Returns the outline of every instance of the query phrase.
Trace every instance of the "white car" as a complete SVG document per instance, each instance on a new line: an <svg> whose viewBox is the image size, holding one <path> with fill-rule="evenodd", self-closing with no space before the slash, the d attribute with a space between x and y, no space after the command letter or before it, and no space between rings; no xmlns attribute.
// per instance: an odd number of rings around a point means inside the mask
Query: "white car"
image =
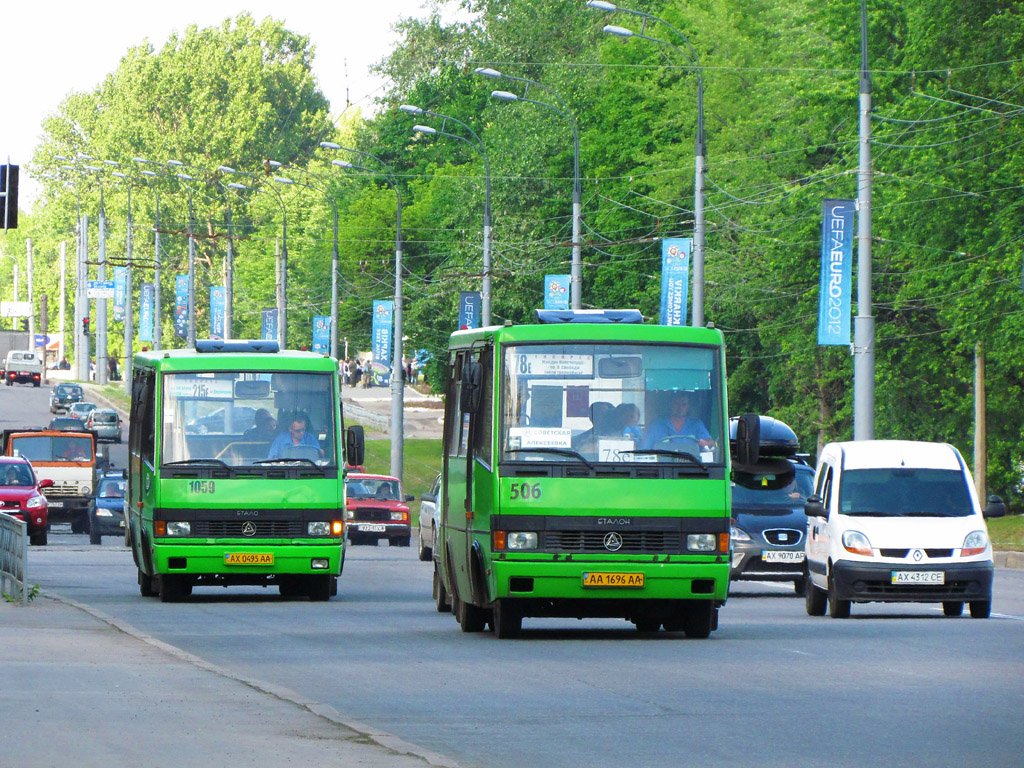
<svg viewBox="0 0 1024 768"><path fill-rule="evenodd" d="M441 475L438 474L428 493L421 496L418 527L419 537L418 555L421 561L429 561L433 558L437 531L440 526L440 491Z"/></svg>
<svg viewBox="0 0 1024 768"><path fill-rule="evenodd" d="M806 500L807 528L805 546L807 573L805 596L808 615L823 616L827 605L832 618L848 618L852 603L885 602L941 603L946 617L961 616L965 601L973 618L990 617L994 568L992 550L984 518L1005 515L1003 500L991 496L983 514L969 470L957 449L949 444L888 440L866 440L826 444L819 457L813 495Z"/></svg>

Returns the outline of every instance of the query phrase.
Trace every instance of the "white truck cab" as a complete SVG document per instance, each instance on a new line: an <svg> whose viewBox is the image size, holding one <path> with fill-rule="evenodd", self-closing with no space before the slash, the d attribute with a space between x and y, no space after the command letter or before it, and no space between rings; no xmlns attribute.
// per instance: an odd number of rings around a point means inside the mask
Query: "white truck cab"
<svg viewBox="0 0 1024 768"><path fill-rule="evenodd" d="M823 616L827 605L832 618L848 618L852 603L883 602L941 602L946 616L960 616L966 601L974 618L988 618L991 610L993 571L992 551L984 518L1005 515L1005 505L997 496L990 497L983 514L970 472L958 450L950 444L889 440L828 443L819 456L813 494L806 502L807 527L805 549L807 572L805 596L808 615Z"/></svg>

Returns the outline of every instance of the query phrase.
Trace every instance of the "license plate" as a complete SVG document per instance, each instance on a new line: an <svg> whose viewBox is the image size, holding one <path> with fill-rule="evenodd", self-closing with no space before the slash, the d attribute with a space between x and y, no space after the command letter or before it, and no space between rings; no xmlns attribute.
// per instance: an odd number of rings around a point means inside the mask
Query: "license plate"
<svg viewBox="0 0 1024 768"><path fill-rule="evenodd" d="M800 551L764 551L762 554L762 560L765 562L804 562L805 558L805 553Z"/></svg>
<svg viewBox="0 0 1024 768"><path fill-rule="evenodd" d="M596 572L584 572L582 576L582 586L587 587L624 588L642 588L644 584L644 573Z"/></svg>
<svg viewBox="0 0 1024 768"><path fill-rule="evenodd" d="M274 564L274 553L225 553L224 558L226 565L245 565L268 566Z"/></svg>
<svg viewBox="0 0 1024 768"><path fill-rule="evenodd" d="M382 533L387 531L386 526L382 524L360 524L357 529L361 532L371 532Z"/></svg>
<svg viewBox="0 0 1024 768"><path fill-rule="evenodd" d="M891 584L895 585L910 584L926 584L943 585L945 582L945 573L942 571L891 571Z"/></svg>
<svg viewBox="0 0 1024 768"><path fill-rule="evenodd" d="M63 508L65 504L61 501L53 501L47 500L47 504L48 508Z"/></svg>

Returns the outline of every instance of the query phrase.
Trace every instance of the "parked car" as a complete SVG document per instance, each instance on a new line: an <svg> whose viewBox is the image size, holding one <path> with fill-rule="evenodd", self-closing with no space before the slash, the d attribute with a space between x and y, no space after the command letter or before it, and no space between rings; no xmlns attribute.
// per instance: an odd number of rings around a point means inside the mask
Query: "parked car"
<svg viewBox="0 0 1024 768"><path fill-rule="evenodd" d="M419 542L418 555L420 561L430 561L433 556L437 531L440 526L440 493L441 475L438 473L428 493L421 496L418 524Z"/></svg>
<svg viewBox="0 0 1024 768"><path fill-rule="evenodd" d="M65 410L71 405L84 400L84 393L81 385L62 383L55 386L51 392L50 397L50 413L58 413Z"/></svg>
<svg viewBox="0 0 1024 768"><path fill-rule="evenodd" d="M346 477L347 504L346 511L346 528L348 532L348 539L351 544L374 543L382 539L387 540L389 545L409 547L411 540L411 527L409 502L414 501L414 496L403 494L400 481L393 476L352 473Z"/></svg>
<svg viewBox="0 0 1024 768"><path fill-rule="evenodd" d="M98 440L105 440L118 443L122 443L122 420L115 410L106 408L97 408L89 412L85 420L85 428L95 432Z"/></svg>
<svg viewBox="0 0 1024 768"><path fill-rule="evenodd" d="M53 481L49 479L38 480L31 464L27 459L20 457L0 456L0 511L27 522L29 540L32 545L46 545L49 520L48 515L48 503L41 489L53 487Z"/></svg>
<svg viewBox="0 0 1024 768"><path fill-rule="evenodd" d="M827 605L832 618L848 618L852 603L883 602L942 603L945 616L961 616L966 601L974 618L990 617L994 571L992 549L984 518L1004 516L1006 508L1000 497L990 496L983 512L968 467L957 449L949 444L891 440L864 440L829 444L822 450L816 472L814 492L806 501L807 529L805 549L808 578L805 594L808 615L823 616Z"/></svg>
<svg viewBox="0 0 1024 768"><path fill-rule="evenodd" d="M90 544L100 545L102 536L113 536L124 537L125 531L124 505L126 482L123 471L105 473L97 484L95 493L89 504L89 526Z"/></svg>
<svg viewBox="0 0 1024 768"><path fill-rule="evenodd" d="M79 401L70 405L67 410L67 415L79 418L84 423L86 418L90 412L98 407L95 403Z"/></svg>
<svg viewBox="0 0 1024 768"><path fill-rule="evenodd" d="M52 430L79 431L84 429L85 425L82 419L72 416L58 416L51 419L47 427Z"/></svg>

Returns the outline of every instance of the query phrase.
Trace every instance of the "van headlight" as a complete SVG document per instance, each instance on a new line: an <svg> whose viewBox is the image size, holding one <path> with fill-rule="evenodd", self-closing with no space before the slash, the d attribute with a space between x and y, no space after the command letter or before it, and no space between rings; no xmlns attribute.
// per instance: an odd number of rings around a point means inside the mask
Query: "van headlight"
<svg viewBox="0 0 1024 768"><path fill-rule="evenodd" d="M842 538L842 543L844 547L848 552L866 557L873 557L873 551L868 538L862 532L850 530L843 533Z"/></svg>
<svg viewBox="0 0 1024 768"><path fill-rule="evenodd" d="M976 530L968 534L965 539L961 551L961 556L965 557L978 555L984 553L988 545L988 538L985 532L980 530Z"/></svg>

